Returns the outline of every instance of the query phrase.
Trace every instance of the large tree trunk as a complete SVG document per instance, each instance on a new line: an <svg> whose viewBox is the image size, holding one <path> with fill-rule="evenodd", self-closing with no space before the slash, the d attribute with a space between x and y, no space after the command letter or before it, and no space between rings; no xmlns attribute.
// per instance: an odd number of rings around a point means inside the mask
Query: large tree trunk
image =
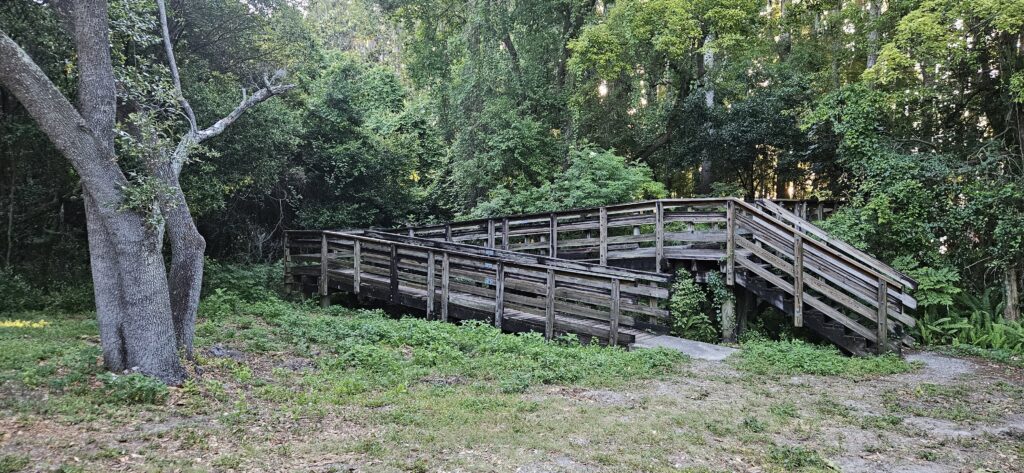
<svg viewBox="0 0 1024 473"><path fill-rule="evenodd" d="M206 242L199 232L191 215L185 197L180 188L177 178L173 178L173 194L163 206L167 225L167 234L171 249L170 288L170 299L175 338L179 352L188 359L193 359L193 344L196 316L198 308L203 278L204 254Z"/></svg>
<svg viewBox="0 0 1024 473"><path fill-rule="evenodd" d="M93 269L98 321L101 331L101 343L107 368L113 371L132 370L156 377L169 384L178 385L185 379L185 372L180 362L174 329L166 268L162 252L163 242L160 232L147 226L143 217L131 211L111 208L87 196L91 264Z"/></svg>
<svg viewBox="0 0 1024 473"><path fill-rule="evenodd" d="M122 283L117 263L117 255L112 243L113 239L107 232L102 222L95 200L86 190L83 195L87 220L87 232L89 247L90 265L93 278L94 294L104 365L111 371L120 372L130 368L124 344L124 337L121 327L124 311L122 293Z"/></svg>
<svg viewBox="0 0 1024 473"><path fill-rule="evenodd" d="M1016 267L1010 267L1005 270L1004 275L1004 292L1005 298L1004 317L1006 320L1015 321L1020 319L1020 305L1019 282L1018 271Z"/></svg>

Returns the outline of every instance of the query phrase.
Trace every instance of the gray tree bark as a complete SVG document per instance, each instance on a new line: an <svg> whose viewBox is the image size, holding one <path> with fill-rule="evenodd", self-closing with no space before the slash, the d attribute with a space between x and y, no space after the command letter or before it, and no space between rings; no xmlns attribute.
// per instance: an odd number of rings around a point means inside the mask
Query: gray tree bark
<svg viewBox="0 0 1024 473"><path fill-rule="evenodd" d="M876 23L881 13L881 0L871 0L868 6L870 29L867 37L869 50L866 62L866 68L871 70L877 62L879 51L879 32Z"/></svg>
<svg viewBox="0 0 1024 473"><path fill-rule="evenodd" d="M707 34L704 40L705 51L700 64L704 83L705 105L710 112L714 109L715 99L715 89L710 76L715 60L714 52L710 49L709 44L714 41L714 34ZM700 170L700 177L698 189L700 193L706 194L710 192L713 179L712 167L713 163L709 156L705 155L702 160Z"/></svg>
<svg viewBox="0 0 1024 473"><path fill-rule="evenodd" d="M270 79L264 79L264 87L244 97L236 109L207 129L197 130L193 112L183 96L166 26L166 14L163 1L158 0L168 58L179 100L188 117L190 128L175 150L155 150L168 159L150 170L174 191L155 202L166 221L159 229L148 226L146 216L122 207L122 190L130 183L116 161L114 138L117 98L111 57L107 4L105 0L56 1L52 3L72 35L77 53L79 76L77 109L66 99L21 47L0 30L0 82L26 109L59 151L68 159L81 178L86 211L90 258L102 351L106 367L112 371L135 370L156 377L169 384L180 384L186 377L178 353L191 357L195 322L201 284L205 242L196 227L177 180L191 146L221 133L249 108L293 87L271 83L283 76L283 70ZM171 246L171 271L164 264L163 241L165 229Z"/></svg>
<svg viewBox="0 0 1024 473"><path fill-rule="evenodd" d="M1008 267L1004 273L1004 292L1005 298L1004 319L1011 321L1016 321L1020 319L1020 302L1019 279L1019 274L1016 267Z"/></svg>

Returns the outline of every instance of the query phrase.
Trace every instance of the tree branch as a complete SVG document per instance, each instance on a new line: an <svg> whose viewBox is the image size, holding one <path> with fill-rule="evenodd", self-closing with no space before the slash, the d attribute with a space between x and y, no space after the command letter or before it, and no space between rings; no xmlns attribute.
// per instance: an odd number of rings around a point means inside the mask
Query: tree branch
<svg viewBox="0 0 1024 473"><path fill-rule="evenodd" d="M284 77L286 73L282 68L269 78L264 77L264 87L249 96L243 88L242 92L242 100L234 110L209 127L199 131L187 133L179 143L172 157L171 165L175 176L179 175L186 159L189 148L206 140L217 136L238 119L247 110L275 96L280 95L295 87L295 84L276 84L276 82Z"/></svg>
<svg viewBox="0 0 1024 473"><path fill-rule="evenodd" d="M206 129L199 130L193 109L183 94L180 77L175 58L167 20L166 8L164 0L156 0L159 12L162 37L173 83L179 103L185 112L190 129L182 138L173 152L170 163L173 176L177 177L180 173L191 147L220 134L235 121L248 109L276 95L282 94L293 88L295 84L278 84L277 82L284 78L286 70L280 69L270 78L264 77L264 87L258 90L253 95L248 96L246 90L242 88L242 101L233 111Z"/></svg>
<svg viewBox="0 0 1024 473"><path fill-rule="evenodd" d="M156 0L159 12L163 41L173 83L177 96L178 102L186 113L186 117L189 122L191 133L196 133L198 127L194 112L186 98L184 97L181 85L180 77L175 58L172 43L169 32L165 4L164 0Z"/></svg>
<svg viewBox="0 0 1024 473"><path fill-rule="evenodd" d="M77 0L69 3L71 9L70 18L74 25L73 36L77 57L76 64L78 68L78 109L104 152L113 157L114 151L114 132L116 116L116 87L111 55L110 34L107 0Z"/></svg>
<svg viewBox="0 0 1024 473"><path fill-rule="evenodd" d="M0 82L22 105L39 125L40 129L52 140L54 144L71 163L86 182L123 182L124 176L118 173L111 176L109 167L89 159L95 155L89 151L99 149L96 137L92 135L91 130L82 116L23 49L2 31L0 31Z"/></svg>

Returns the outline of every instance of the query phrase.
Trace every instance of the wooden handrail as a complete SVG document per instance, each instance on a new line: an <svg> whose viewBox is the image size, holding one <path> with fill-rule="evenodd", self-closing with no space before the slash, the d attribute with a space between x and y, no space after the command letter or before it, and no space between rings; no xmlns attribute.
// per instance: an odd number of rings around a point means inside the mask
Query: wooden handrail
<svg viewBox="0 0 1024 473"><path fill-rule="evenodd" d="M561 271L588 274L595 273L608 276L613 276L623 280L668 283L671 279L671 275L594 264L506 250L488 249L479 246L450 242L443 242L425 238L404 236L370 230L362 232L374 236L360 237L365 239L385 242L396 241L402 242L404 247L423 248L428 247L434 249L451 252L457 254L485 258L491 261L502 261L537 267L555 267ZM343 233L327 232L332 234L349 236L353 233Z"/></svg>
<svg viewBox="0 0 1024 473"><path fill-rule="evenodd" d="M841 240L837 240L813 223L800 217L776 203L766 199L759 199L756 203L780 215L779 220L789 220L797 230L815 237L839 249L868 262L879 272L885 274L889 277L898 281L904 286L913 289L917 289L917 281L866 253Z"/></svg>

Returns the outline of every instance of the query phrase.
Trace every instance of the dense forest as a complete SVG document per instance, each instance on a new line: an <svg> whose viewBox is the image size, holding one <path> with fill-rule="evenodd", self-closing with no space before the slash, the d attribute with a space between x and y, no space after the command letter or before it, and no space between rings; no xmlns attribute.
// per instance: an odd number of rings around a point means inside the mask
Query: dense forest
<svg viewBox="0 0 1024 473"><path fill-rule="evenodd" d="M284 229L380 227L606 204L662 196L723 196L836 200L843 204L822 226L917 279L923 342L964 340L995 346L990 335L968 335L965 327L994 326L1021 331L1017 319L1024 247L1024 3L1019 0L637 0L603 1L311 0L169 0L168 25L184 92L199 123L216 122L279 70L294 88L248 111L225 133L195 146L179 181L212 259L269 263L280 258ZM9 91L0 87L0 307L43 305L40 294L72 304L91 304L85 206L79 176ZM175 99L155 4L147 0L110 1L111 44L119 101L146 105L120 108L115 139L120 167L129 170L125 194L143 208L161 190L139 150L182 133L187 124ZM74 97L80 73L73 44L48 1L0 1L0 29L18 43L65 95Z"/></svg>

